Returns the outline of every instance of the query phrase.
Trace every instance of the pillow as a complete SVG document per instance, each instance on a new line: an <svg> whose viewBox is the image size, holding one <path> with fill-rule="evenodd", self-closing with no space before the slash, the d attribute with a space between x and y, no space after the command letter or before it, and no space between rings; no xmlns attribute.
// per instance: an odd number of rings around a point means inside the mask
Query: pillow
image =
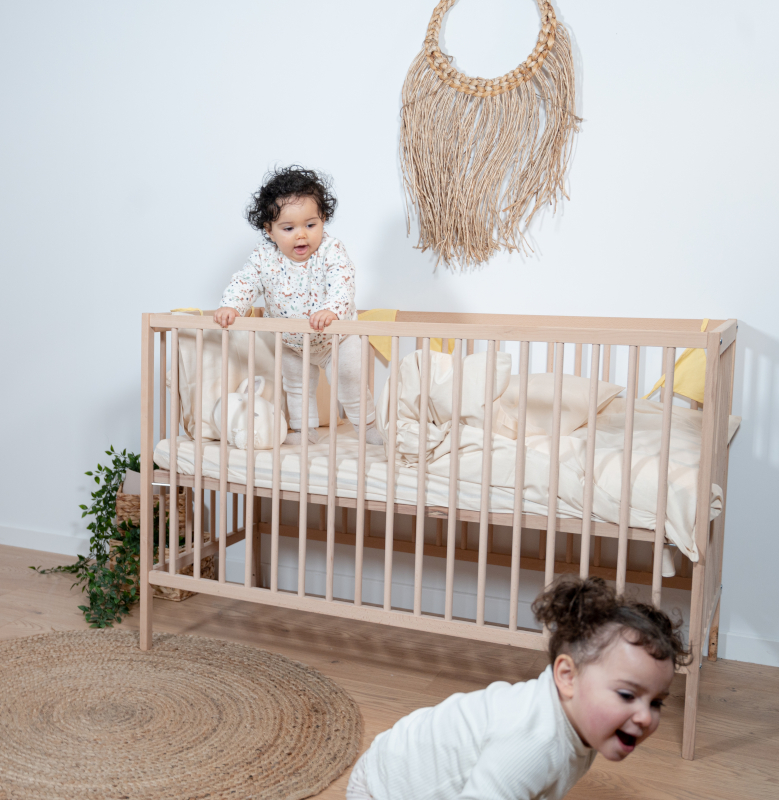
<svg viewBox="0 0 779 800"><path fill-rule="evenodd" d="M221 331L203 330L203 341L202 435L205 440L216 440L220 438L219 432L213 424L212 412L221 395ZM181 404L180 418L185 431L190 438L195 439L196 423L194 412L196 380L196 329L179 329L179 393ZM257 331L255 335L255 375L266 378L262 396L272 404L274 400L275 382L275 334L268 331ZM229 338L228 365L228 393L235 393L241 383L248 378L248 331L231 331ZM329 386L322 369L317 393L317 397L320 426L329 426L330 404ZM285 396L282 391L282 411L287 417ZM170 388L170 372L166 381Z"/></svg>
<svg viewBox="0 0 779 800"><path fill-rule="evenodd" d="M552 435L555 373L539 373L528 375L527 420L526 435ZM587 423L589 411L590 379L564 373L562 387L561 436L566 436ZM517 435L519 402L519 376L512 375L507 389L500 399L500 404L496 417L496 433L516 439ZM597 411L601 410L625 388L598 380Z"/></svg>

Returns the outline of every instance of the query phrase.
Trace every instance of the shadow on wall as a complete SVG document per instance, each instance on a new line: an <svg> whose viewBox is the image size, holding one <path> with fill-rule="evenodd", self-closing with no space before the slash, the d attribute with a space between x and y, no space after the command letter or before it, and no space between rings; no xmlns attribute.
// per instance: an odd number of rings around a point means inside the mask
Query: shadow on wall
<svg viewBox="0 0 779 800"><path fill-rule="evenodd" d="M779 665L779 619L775 613L779 603L779 586L774 573L779 561L779 539L773 502L779 488L779 341L740 321L735 375L733 412L743 418L741 427L733 441L730 457L723 585L723 632L727 632L728 642L724 657Z"/></svg>

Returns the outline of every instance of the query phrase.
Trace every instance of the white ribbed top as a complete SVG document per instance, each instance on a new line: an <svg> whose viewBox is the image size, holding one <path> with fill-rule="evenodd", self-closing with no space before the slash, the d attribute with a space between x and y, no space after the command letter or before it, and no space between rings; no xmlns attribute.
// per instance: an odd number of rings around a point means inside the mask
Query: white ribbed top
<svg viewBox="0 0 779 800"><path fill-rule="evenodd" d="M537 679L522 683L495 682L482 691L453 695L435 707L419 709L400 720L389 730L378 735L365 755L367 785L374 800L560 800L591 767L596 752L583 744L562 708L550 666Z"/></svg>

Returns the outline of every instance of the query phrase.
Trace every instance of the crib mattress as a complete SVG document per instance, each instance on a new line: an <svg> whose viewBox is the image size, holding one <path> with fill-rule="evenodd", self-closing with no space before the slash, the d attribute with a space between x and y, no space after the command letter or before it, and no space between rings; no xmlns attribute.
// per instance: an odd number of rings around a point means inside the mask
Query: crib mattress
<svg viewBox="0 0 779 800"><path fill-rule="evenodd" d="M694 540L697 463L677 464L669 475L669 496L665 535L693 560L698 560ZM559 517L581 519L583 496L583 448L586 430L582 436L578 431L571 437L561 437L561 460L557 512ZM621 460L616 458L608 430L604 430L603 448L596 448L596 482L592 519L613 523L619 523L619 492L613 489L620 484ZM523 513L544 516L548 513L549 437L535 436L527 438L526 472ZM634 455L634 466L631 476L631 527L654 530L657 487L657 472L639 450ZM489 492L489 512L512 513L514 506L513 484L516 441L495 436L493 442L493 477ZM336 466L336 493L339 497L357 498L358 439L350 425L338 427ZM477 446L460 456L457 509L477 511L481 508L481 452ZM388 465L383 446L366 445L366 501L386 501ZM329 429L320 429L321 437L317 445L308 445L308 490L310 494L327 495ZM425 506L449 506L449 456L444 456L427 465L425 488ZM281 450L281 491L299 492L301 471L300 446L282 445ZM412 505L417 503L418 473L416 467L395 464L395 502ZM272 488L273 452L255 451L255 487ZM195 475L194 442L186 436L179 436L177 453L177 472L186 475ZM246 483L246 451L228 446L228 482ZM220 478L220 442L203 442L203 477ZM159 441L154 453L155 462L162 468L170 470L170 440ZM712 484L709 518L715 518L722 510L722 489Z"/></svg>

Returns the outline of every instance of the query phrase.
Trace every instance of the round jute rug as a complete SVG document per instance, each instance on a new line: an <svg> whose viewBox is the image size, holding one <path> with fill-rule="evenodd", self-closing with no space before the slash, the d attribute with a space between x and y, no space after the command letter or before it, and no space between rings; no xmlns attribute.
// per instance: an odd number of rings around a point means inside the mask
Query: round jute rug
<svg viewBox="0 0 779 800"><path fill-rule="evenodd" d="M140 651L138 633L112 630L60 632L0 642L0 797L4 800L171 800L266 798L296 800L321 792L351 764L359 751L362 725L358 707L342 688L317 671L285 657L247 646L194 636L155 634L151 651Z"/></svg>

